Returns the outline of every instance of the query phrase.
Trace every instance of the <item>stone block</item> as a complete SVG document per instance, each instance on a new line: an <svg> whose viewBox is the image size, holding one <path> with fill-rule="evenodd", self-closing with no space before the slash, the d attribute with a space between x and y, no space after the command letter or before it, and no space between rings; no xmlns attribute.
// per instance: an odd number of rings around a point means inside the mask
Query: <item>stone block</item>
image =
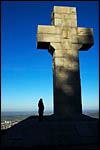
<svg viewBox="0 0 100 150"><path fill-rule="evenodd" d="M69 29L69 34L74 35L78 34L77 33L77 27L73 27Z"/></svg>
<svg viewBox="0 0 100 150"><path fill-rule="evenodd" d="M77 27L77 20L76 19L72 19L71 22L71 27Z"/></svg>
<svg viewBox="0 0 100 150"><path fill-rule="evenodd" d="M79 65L77 61L74 62L70 60L66 61L64 61L64 69L66 69L66 71L78 71L79 69Z"/></svg>
<svg viewBox="0 0 100 150"><path fill-rule="evenodd" d="M55 58L56 57L63 57L63 58L65 57L69 57L70 55L70 57L74 55L71 53L70 54L66 51L68 50L58 50L56 49L53 54ZM70 49L70 51L71 51L71 50Z"/></svg>
<svg viewBox="0 0 100 150"><path fill-rule="evenodd" d="M66 14L62 13L64 14L60 13L54 13L51 18L54 19L56 18L61 19L70 19L73 20L71 19L77 20L77 18L76 14Z"/></svg>
<svg viewBox="0 0 100 150"><path fill-rule="evenodd" d="M72 39L72 35L76 36L77 34L77 27L72 27L70 28L66 28L66 30L64 29L62 29L68 32L67 38L68 36L68 39Z"/></svg>
<svg viewBox="0 0 100 150"><path fill-rule="evenodd" d="M58 83L56 83L56 87L61 89L61 92L62 90L65 95L66 93L66 96L69 96L73 97L73 99L74 101L71 101L70 100L71 99L66 99L68 100L71 102L70 103L70 104L74 102L75 101L76 102L73 104L77 103L78 105L77 101L81 100L80 96L78 96L78 95L80 91L80 87L76 85L74 85L70 83L68 83L64 81L60 81L58 85ZM60 86L61 83L62 86ZM76 99L77 96L78 99ZM76 104L75 106L77 106ZM67 98L67 97L66 97L66 98Z"/></svg>
<svg viewBox="0 0 100 150"><path fill-rule="evenodd" d="M66 60L66 64L64 61L64 69L66 69L66 71L71 71L72 69L72 62L69 63L69 61L67 62Z"/></svg>
<svg viewBox="0 0 100 150"><path fill-rule="evenodd" d="M74 51L76 50L67 50L61 49L63 50L58 50L56 49L53 55L55 57L63 57L67 62L69 60L74 61L78 61L79 55L78 54L78 50Z"/></svg>
<svg viewBox="0 0 100 150"><path fill-rule="evenodd" d="M50 34L46 34L42 33L44 34L41 33L39 34L37 34L37 42L61 42L61 36L60 35Z"/></svg>
<svg viewBox="0 0 100 150"><path fill-rule="evenodd" d="M79 58L79 51L77 50L72 50L72 54L71 55L73 58L73 60L77 60L78 62Z"/></svg>
<svg viewBox="0 0 100 150"><path fill-rule="evenodd" d="M66 71L78 71L79 70L79 66L78 62L73 63L73 62L69 60L65 62L64 60L64 69L66 69Z"/></svg>
<svg viewBox="0 0 100 150"><path fill-rule="evenodd" d="M78 35L82 35L85 36L83 35L93 36L93 28L84 28L78 27L77 32L78 30Z"/></svg>
<svg viewBox="0 0 100 150"><path fill-rule="evenodd" d="M62 39L63 47L63 49L69 49L67 50L72 49L72 47L71 43L69 39Z"/></svg>
<svg viewBox="0 0 100 150"><path fill-rule="evenodd" d="M50 44L54 49L59 50L63 49L62 44L63 43L57 43L51 42Z"/></svg>
<svg viewBox="0 0 100 150"><path fill-rule="evenodd" d="M72 42L72 49L75 50L79 50L82 46L82 44L73 44Z"/></svg>
<svg viewBox="0 0 100 150"><path fill-rule="evenodd" d="M71 65L73 62L72 56L71 58L68 54L67 56L63 58L64 66L64 68L67 68L68 64L71 68Z"/></svg>
<svg viewBox="0 0 100 150"><path fill-rule="evenodd" d="M66 61L71 60L74 64L74 61L79 61L79 58L78 51L72 50L67 50L66 53L66 55L64 55L64 59L66 59Z"/></svg>
<svg viewBox="0 0 100 150"><path fill-rule="evenodd" d="M64 19L61 24L61 26L72 27L72 24L70 19Z"/></svg>
<svg viewBox="0 0 100 150"><path fill-rule="evenodd" d="M77 20L77 15L75 14L71 14L70 17L71 19L76 20Z"/></svg>
<svg viewBox="0 0 100 150"><path fill-rule="evenodd" d="M56 18L54 20L54 25L57 26L62 26L62 19Z"/></svg>
<svg viewBox="0 0 100 150"><path fill-rule="evenodd" d="M71 27L72 28L73 27L77 27L77 20L75 19L62 19L62 21L60 25L62 26Z"/></svg>
<svg viewBox="0 0 100 150"><path fill-rule="evenodd" d="M70 20L74 19L72 20L77 20L77 16L76 15L68 14L63 14L63 18L66 19L72 19Z"/></svg>
<svg viewBox="0 0 100 150"><path fill-rule="evenodd" d="M56 67L59 66L63 66L63 58L61 58L57 57L56 59L55 57L54 63Z"/></svg>
<svg viewBox="0 0 100 150"><path fill-rule="evenodd" d="M42 33L47 34L57 34L55 35L60 34L61 34L62 31L61 31L60 27L56 26L48 26L50 25L46 26L48 25L44 26L45 25L41 26L43 25L38 25L37 35L38 34Z"/></svg>
<svg viewBox="0 0 100 150"><path fill-rule="evenodd" d="M70 13L72 14L76 14L76 7L69 7L70 9Z"/></svg>
<svg viewBox="0 0 100 150"><path fill-rule="evenodd" d="M62 84L62 87L61 87L64 92L67 96L73 96L74 94L72 86L68 84ZM66 98L67 98L67 97L66 96Z"/></svg>
<svg viewBox="0 0 100 150"><path fill-rule="evenodd" d="M65 72L61 70L61 68L57 69L56 69L55 73L56 71L56 75L57 81L56 79L56 84L59 83L64 83L66 79L66 77L67 77ZM60 85L61 87L61 84Z"/></svg>
<svg viewBox="0 0 100 150"><path fill-rule="evenodd" d="M68 38L68 31L64 30L62 32L62 37L66 39Z"/></svg>
<svg viewBox="0 0 100 150"><path fill-rule="evenodd" d="M55 18L62 19L64 18L63 14L59 13L54 13L54 20Z"/></svg>
<svg viewBox="0 0 100 150"><path fill-rule="evenodd" d="M89 36L85 35L87 36L80 36L82 35L78 36L78 43L81 44L89 44L90 40L89 41Z"/></svg>
<svg viewBox="0 0 100 150"><path fill-rule="evenodd" d="M78 44L79 43L78 39L80 38L76 35L72 35L72 39L71 37L70 42L73 44Z"/></svg>
<svg viewBox="0 0 100 150"><path fill-rule="evenodd" d="M67 27L67 26L61 26L61 28L62 30L67 30L70 31L72 33L74 31L75 33L72 34L77 34L77 27ZM74 29L76 29L74 30ZM76 30L76 31L75 31Z"/></svg>
<svg viewBox="0 0 100 150"><path fill-rule="evenodd" d="M54 6L53 12L56 13L70 13L70 7L57 6Z"/></svg>
<svg viewBox="0 0 100 150"><path fill-rule="evenodd" d="M77 27L77 20L75 19L63 19L61 26L62 24L62 26L71 27Z"/></svg>
<svg viewBox="0 0 100 150"><path fill-rule="evenodd" d="M72 68L70 68L74 71L79 71L79 63L77 62L73 62L72 64Z"/></svg>
<svg viewBox="0 0 100 150"><path fill-rule="evenodd" d="M66 55L73 56L73 50L69 49L66 50Z"/></svg>
<svg viewBox="0 0 100 150"><path fill-rule="evenodd" d="M58 6L54 6L53 12L55 13L68 14L76 14L76 7L70 7Z"/></svg>
<svg viewBox="0 0 100 150"><path fill-rule="evenodd" d="M70 83L66 83L66 85L63 81L62 84L62 89L66 95L67 93L68 96L72 96L74 100L75 101L79 101L80 100L80 96L78 96L78 94L80 91L80 87L76 85L74 85ZM79 99L76 99L77 98Z"/></svg>
<svg viewBox="0 0 100 150"><path fill-rule="evenodd" d="M60 71L59 72L57 68L55 71L55 88L57 88L61 89L61 85L64 84L66 76L66 74L64 72ZM60 68L61 68L61 67L60 66ZM59 70L60 70L60 69L59 68Z"/></svg>
<svg viewBox="0 0 100 150"><path fill-rule="evenodd" d="M55 68L57 73L59 77L59 73L62 74L66 74L64 81L63 79L65 85L66 84L71 84L76 85L77 83L77 86L80 82L80 78L78 69L74 70L72 68L72 64L71 60L70 63L67 63L66 61L66 66L64 62L64 66L61 67L61 65L59 70L56 69L58 67Z"/></svg>
<svg viewBox="0 0 100 150"><path fill-rule="evenodd" d="M83 46L79 49L82 50L88 50L90 47L91 49L91 47L94 43L93 36L81 36L79 39L79 44L81 44Z"/></svg>

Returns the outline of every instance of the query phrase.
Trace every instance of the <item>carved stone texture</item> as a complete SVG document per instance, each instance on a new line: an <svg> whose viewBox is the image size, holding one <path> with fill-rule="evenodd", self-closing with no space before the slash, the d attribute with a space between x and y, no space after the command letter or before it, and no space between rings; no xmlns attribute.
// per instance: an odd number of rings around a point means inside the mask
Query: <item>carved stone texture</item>
<svg viewBox="0 0 100 150"><path fill-rule="evenodd" d="M82 113L81 94L80 74L79 65L79 53L78 55L79 50L87 50L94 44L93 35L93 30L94 29L90 28L77 27L77 22L76 7L70 7L54 6L53 11L51 15L51 26L47 25L38 25L37 32L37 48L40 49L48 49L48 51L53 57L53 79L54 107L54 114L57 115L62 116L67 115L80 114Z"/></svg>

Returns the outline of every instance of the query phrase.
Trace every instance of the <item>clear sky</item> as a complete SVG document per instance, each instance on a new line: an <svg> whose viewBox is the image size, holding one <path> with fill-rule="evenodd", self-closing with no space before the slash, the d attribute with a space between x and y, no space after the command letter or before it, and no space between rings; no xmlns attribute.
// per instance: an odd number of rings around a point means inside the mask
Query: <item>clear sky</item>
<svg viewBox="0 0 100 150"><path fill-rule="evenodd" d="M99 2L97 1L32 1L2 1L1 4L1 110L6 111L37 110L37 106L39 98L43 98L46 110L53 110L53 84L52 61L52 56L48 52L48 50L40 50L36 48L36 43L37 25L51 25L51 13L53 9L53 6L67 6L76 7L77 9L78 27L84 27L93 28L94 34L94 45L87 51L79 51L80 68L81 82L82 90L81 88L82 94L82 109L99 109Z"/></svg>

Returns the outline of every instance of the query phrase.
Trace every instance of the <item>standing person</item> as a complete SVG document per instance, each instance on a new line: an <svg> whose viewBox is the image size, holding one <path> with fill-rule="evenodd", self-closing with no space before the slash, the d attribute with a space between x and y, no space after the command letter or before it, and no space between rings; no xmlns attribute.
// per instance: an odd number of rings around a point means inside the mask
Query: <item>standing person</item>
<svg viewBox="0 0 100 150"><path fill-rule="evenodd" d="M44 106L42 98L40 98L38 105L39 110L38 108L39 116L39 121L42 121L43 119Z"/></svg>

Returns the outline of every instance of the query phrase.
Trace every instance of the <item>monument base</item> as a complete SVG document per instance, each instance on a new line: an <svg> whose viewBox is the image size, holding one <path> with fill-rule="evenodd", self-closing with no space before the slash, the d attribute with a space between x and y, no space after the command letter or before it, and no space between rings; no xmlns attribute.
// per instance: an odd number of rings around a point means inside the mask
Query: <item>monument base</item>
<svg viewBox="0 0 100 150"><path fill-rule="evenodd" d="M2 145L1 145L3 149L8 148L17 149L22 148L30 149L35 148L33 149L38 149L41 147L43 147L45 149L53 149L51 148L60 149L83 149L87 148L92 149L98 149L98 119L95 119L84 115L80 115L69 117L55 117L55 115L50 115L52 116L44 116L43 121L39 122L38 116L31 116L8 129L4 135L2 135L1 142Z"/></svg>

